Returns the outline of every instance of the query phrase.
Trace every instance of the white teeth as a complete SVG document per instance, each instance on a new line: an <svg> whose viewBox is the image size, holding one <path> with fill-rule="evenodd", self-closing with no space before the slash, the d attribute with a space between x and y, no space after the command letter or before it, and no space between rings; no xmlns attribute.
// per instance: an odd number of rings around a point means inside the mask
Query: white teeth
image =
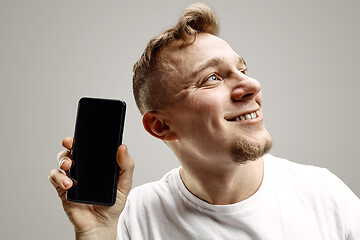
<svg viewBox="0 0 360 240"><path fill-rule="evenodd" d="M233 119L233 121L248 120L257 118L259 116L259 112L257 111L255 112L254 112L247 114L242 115Z"/></svg>
<svg viewBox="0 0 360 240"><path fill-rule="evenodd" d="M251 115L249 114L245 114L245 119L248 120L252 119Z"/></svg>

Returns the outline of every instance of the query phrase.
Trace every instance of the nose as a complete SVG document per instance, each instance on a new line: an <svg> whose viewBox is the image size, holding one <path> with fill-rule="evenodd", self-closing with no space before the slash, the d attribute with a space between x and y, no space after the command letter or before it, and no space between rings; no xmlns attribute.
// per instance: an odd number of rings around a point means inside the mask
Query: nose
<svg viewBox="0 0 360 240"><path fill-rule="evenodd" d="M261 85L257 80L246 75L241 73L238 73L240 74L236 76L234 80L235 83L232 90L231 95L232 100L237 101L244 101L249 100L254 98L258 95L261 90L262 86Z"/></svg>

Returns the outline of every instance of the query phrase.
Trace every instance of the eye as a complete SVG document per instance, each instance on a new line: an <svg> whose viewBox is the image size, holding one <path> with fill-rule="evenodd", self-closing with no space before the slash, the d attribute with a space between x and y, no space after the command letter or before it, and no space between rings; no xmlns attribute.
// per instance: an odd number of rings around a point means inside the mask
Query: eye
<svg viewBox="0 0 360 240"><path fill-rule="evenodd" d="M214 87L216 86L224 80L217 74L215 73L211 73L213 74L209 75L203 79L203 80L200 84L200 86L205 87Z"/></svg>
<svg viewBox="0 0 360 240"><path fill-rule="evenodd" d="M223 79L216 74L212 74L206 78L204 82L204 83L207 82L216 81L220 81Z"/></svg>

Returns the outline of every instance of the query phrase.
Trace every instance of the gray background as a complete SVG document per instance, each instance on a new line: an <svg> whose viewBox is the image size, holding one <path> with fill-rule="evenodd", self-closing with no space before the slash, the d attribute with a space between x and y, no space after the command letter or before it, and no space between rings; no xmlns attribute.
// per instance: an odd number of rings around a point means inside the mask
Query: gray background
<svg viewBox="0 0 360 240"><path fill-rule="evenodd" d="M124 2L120 1L0 0L0 59L1 153L0 184L1 190L0 239L73 239L72 226L67 220L55 191L48 181L48 172L53 168L57 168L56 155L61 149L61 139L66 136L72 136L78 99L83 96L91 96L124 99L128 106L124 139L136 164L134 186L158 179L170 169L179 165L173 154L162 142L153 138L143 130L140 115L136 109L131 90L132 65L140 55L149 39L166 28L175 24L182 11L191 1L140 1ZM337 175L360 197L359 174L360 164L357 156L360 112L358 105L360 36L359 31L359 1L330 1L203 1L214 8L219 18L222 37L230 43L236 51L246 59L249 67L249 74L259 80L263 86L264 109L265 123L274 140L272 154L290 159L296 162L326 167Z"/></svg>

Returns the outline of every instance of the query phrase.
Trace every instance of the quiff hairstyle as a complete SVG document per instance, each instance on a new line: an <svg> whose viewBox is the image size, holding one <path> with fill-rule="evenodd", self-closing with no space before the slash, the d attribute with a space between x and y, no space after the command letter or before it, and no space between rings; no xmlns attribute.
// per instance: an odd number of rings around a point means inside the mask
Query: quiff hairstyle
<svg viewBox="0 0 360 240"><path fill-rule="evenodd" d="M140 58L135 64L133 68L133 92L138 109L143 114L149 111L155 111L171 104L171 101L168 95L171 87L171 79L175 77L176 71L176 67L164 58L159 52L171 43L178 41L182 42L181 47L195 43L197 33L208 33L214 35L218 35L218 23L214 12L207 6L200 3L190 5L185 9L176 26L169 28L159 35L150 40Z"/></svg>

